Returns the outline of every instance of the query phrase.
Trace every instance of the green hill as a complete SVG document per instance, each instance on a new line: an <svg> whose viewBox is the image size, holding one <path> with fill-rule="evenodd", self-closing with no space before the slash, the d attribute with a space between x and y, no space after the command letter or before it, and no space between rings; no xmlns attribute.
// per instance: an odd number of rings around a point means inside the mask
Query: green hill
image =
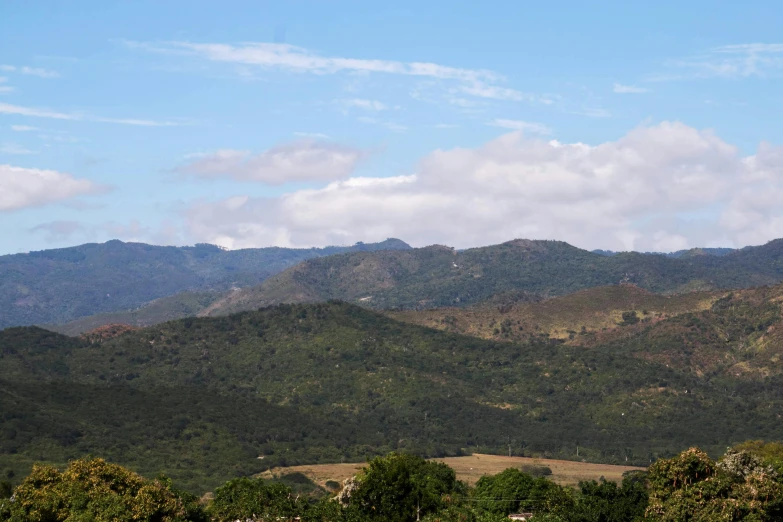
<svg viewBox="0 0 783 522"><path fill-rule="evenodd" d="M628 253L606 256L582 250L562 242L517 240L498 245L461 251L439 246L408 250L345 254L310 260L271 277L259 285L228 294L205 309L201 314L217 315L252 309L281 302L312 302L339 299L376 309L415 309L470 305L486 300L497 294L520 291L541 297L566 295L583 289L627 281L646 290L658 293L681 293L690 291L759 286L783 281L783 240L777 240L760 247L751 247L721 256L704 255L673 258L662 255Z"/></svg>
<svg viewBox="0 0 783 522"><path fill-rule="evenodd" d="M337 253L411 248L400 240L390 239L381 243L317 249L262 248L227 251L216 246L203 244L192 247L166 247L135 243L124 243L116 240L101 244L87 244L76 247L0 256L0 328L17 325L60 323L95 314L132 309L150 301L185 291L225 291L231 288L254 285L270 276L304 260ZM161 320L169 318L163 313Z"/></svg>
<svg viewBox="0 0 783 522"><path fill-rule="evenodd" d="M624 326L619 336L587 333L580 347L535 335L521 343L484 340L403 323L367 309L339 302L306 305L284 305L222 317L184 319L125 333L101 342L70 338L35 327L10 328L0 332L0 470L13 470L21 477L34 459L59 462L88 453L104 456L150 475L163 470L192 489L206 490L229 477L287 464L362 460L365 456L399 449L431 456L455 455L465 451L542 455L575 458L578 444L581 459L614 463L644 464L694 444L719 452L732 442L760 438L775 440L782 438L779 415L783 406L783 333L780 310L783 286L737 292L718 299L705 311Z"/></svg>

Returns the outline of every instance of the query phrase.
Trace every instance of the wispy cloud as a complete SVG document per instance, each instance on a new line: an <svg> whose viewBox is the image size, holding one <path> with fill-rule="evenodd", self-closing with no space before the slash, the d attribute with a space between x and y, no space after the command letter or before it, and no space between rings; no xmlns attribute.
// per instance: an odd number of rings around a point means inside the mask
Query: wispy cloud
<svg viewBox="0 0 783 522"><path fill-rule="evenodd" d="M394 122L382 120L370 117L360 117L356 120L362 123L377 125L384 127L394 132L402 132L407 131L408 127Z"/></svg>
<svg viewBox="0 0 783 522"><path fill-rule="evenodd" d="M0 103L0 113L5 114L10 114L24 116L65 120L76 120L81 119L76 115L62 113L45 109L27 107L9 104Z"/></svg>
<svg viewBox="0 0 783 522"><path fill-rule="evenodd" d="M18 132L25 132L41 130L39 128L31 126L21 125L11 125L10 127L13 131Z"/></svg>
<svg viewBox="0 0 783 522"><path fill-rule="evenodd" d="M512 130L521 131L525 133L544 135L548 135L552 133L550 128L542 124L533 122L528 122L520 120L504 119L496 119L486 124L488 125Z"/></svg>
<svg viewBox="0 0 783 522"><path fill-rule="evenodd" d="M309 138L324 139L328 139L329 137L327 134L315 132L294 132L293 134L296 136L300 137Z"/></svg>
<svg viewBox="0 0 783 522"><path fill-rule="evenodd" d="M646 93L650 92L650 89L636 86L614 83L613 88L613 93L628 94L637 94Z"/></svg>
<svg viewBox="0 0 783 522"><path fill-rule="evenodd" d="M0 114L8 114L31 117L77 121L85 121L140 126L159 127L187 125L187 121L163 121L143 119L127 118L110 118L85 114L60 112L47 109L28 107L3 103L0 103Z"/></svg>
<svg viewBox="0 0 783 522"><path fill-rule="evenodd" d="M669 81L687 79L710 78L732 78L765 77L783 72L783 44L777 43L750 43L744 44L726 45L710 49L703 53L692 57L670 60L665 64L674 71L649 76L647 81Z"/></svg>
<svg viewBox="0 0 783 522"><path fill-rule="evenodd" d="M85 232L85 227L80 223L75 221L59 220L40 224L28 230L35 233L40 232L44 232L46 241L51 242L69 239L76 233Z"/></svg>
<svg viewBox="0 0 783 522"><path fill-rule="evenodd" d="M25 66L20 67L11 65L3 64L5 65L0 65L0 70L7 72L13 72L25 75L37 76L41 78L55 78L61 76L58 72L51 70L40 68Z"/></svg>
<svg viewBox="0 0 783 522"><path fill-rule="evenodd" d="M486 69L471 69L454 67L428 62L406 62L378 59L363 59L329 56L324 56L305 48L281 43L256 42L237 45L214 43L197 43L180 41L170 42L139 42L125 41L128 47L144 51L198 57L211 61L264 68L275 68L295 72L305 72L314 74L359 73L379 73L454 81L459 84L458 89L465 94L485 98L516 101L530 99L534 96L500 85L504 80L502 75Z"/></svg>
<svg viewBox="0 0 783 522"><path fill-rule="evenodd" d="M339 104L340 103L347 106L373 111L381 111L389 109L387 105L379 101L375 100L363 99L355 98L353 99L347 99L339 100Z"/></svg>
<svg viewBox="0 0 783 522"><path fill-rule="evenodd" d="M607 118L611 117L611 113L607 110L602 108L594 107L587 107L589 108L584 108L571 112L574 114L595 118Z"/></svg>
<svg viewBox="0 0 783 522"><path fill-rule="evenodd" d="M5 85L0 85L0 94L5 93L11 92L15 89L11 86ZM0 76L0 84L6 83L8 79L7 77Z"/></svg>

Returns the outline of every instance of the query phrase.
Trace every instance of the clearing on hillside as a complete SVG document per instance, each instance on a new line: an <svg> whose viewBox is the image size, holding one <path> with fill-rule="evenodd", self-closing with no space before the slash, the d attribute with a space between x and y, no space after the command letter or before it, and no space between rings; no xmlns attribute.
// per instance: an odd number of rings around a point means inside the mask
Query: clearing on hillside
<svg viewBox="0 0 783 522"><path fill-rule="evenodd" d="M627 471L646 469L639 467L599 464L560 460L480 454L475 454L468 456L431 459L445 463L454 469L459 480L463 480L472 486L482 475L494 475L508 468L523 468L531 466L545 466L551 469L552 473L548 478L559 484L573 486L584 480L598 480L601 476L610 481L618 482L622 480L622 474ZM323 464L273 468L261 474L263 478L277 477L296 472L304 474L314 482L324 487L328 480L340 482L355 475L366 463L345 463L343 464Z"/></svg>

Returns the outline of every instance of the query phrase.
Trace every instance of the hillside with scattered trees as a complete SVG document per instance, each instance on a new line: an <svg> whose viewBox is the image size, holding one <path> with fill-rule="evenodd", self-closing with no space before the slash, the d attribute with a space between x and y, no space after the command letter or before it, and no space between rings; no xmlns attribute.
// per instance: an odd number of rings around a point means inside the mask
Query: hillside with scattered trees
<svg viewBox="0 0 783 522"><path fill-rule="evenodd" d="M777 439L783 402L780 306L782 286L725 294L705 309L654 321L629 321L613 330L581 333L582 343L571 343L542 334L519 340L488 340L404 323L367 309L340 302L306 305L283 305L216 318L190 318L141 329L75 339L34 327L11 328L0 332L0 414L4 420L0 440L0 467L21 477L35 460L62 463L85 454L100 455L150 475L163 470L192 490L212 488L216 482L286 464L353 461L398 450L432 457L478 452L577 458L594 461L643 465L695 444L713 453L743 439Z"/></svg>

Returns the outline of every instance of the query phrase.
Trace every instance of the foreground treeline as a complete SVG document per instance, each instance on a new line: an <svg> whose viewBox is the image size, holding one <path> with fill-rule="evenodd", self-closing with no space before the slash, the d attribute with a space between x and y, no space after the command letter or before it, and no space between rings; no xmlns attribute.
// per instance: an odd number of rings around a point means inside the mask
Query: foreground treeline
<svg viewBox="0 0 783 522"><path fill-rule="evenodd" d="M292 520L330 522L401 522L417 520L451 522L488 522L506 520L511 513L532 513L532 521L593 522L616 522L642 520L679 521L770 521L783 519L783 444L750 442L728 450L717 462L695 447L669 459L658 460L645 472L628 473L620 485L602 480L582 482L575 490L512 468L493 476L482 477L473 488L456 479L455 471L445 464L397 453L373 459L356 477L346 480L341 489L316 497L296 493L284 484L249 478L233 479L202 498L176 488L169 479L162 476L150 481L122 467L97 458L72 461L64 471L37 464L30 475L14 489L4 483L0 503L0 520L18 522L134 521L155 522L213 522Z"/></svg>

